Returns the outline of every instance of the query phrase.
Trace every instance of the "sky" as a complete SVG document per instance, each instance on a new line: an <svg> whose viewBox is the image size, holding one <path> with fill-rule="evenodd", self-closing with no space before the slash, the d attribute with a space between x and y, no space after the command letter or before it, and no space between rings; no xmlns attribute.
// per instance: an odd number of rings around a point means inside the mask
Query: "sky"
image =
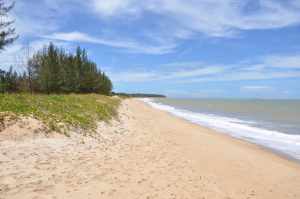
<svg viewBox="0 0 300 199"><path fill-rule="evenodd" d="M112 79L115 92L139 92L164 94L171 97L210 98L300 98L300 0L142 0L16 0L16 5L10 16L15 20L16 29L19 35L19 39L0 54L0 68L6 69L12 64L18 69L22 68L24 61L24 50L29 49L33 53L49 42L53 42L72 51L79 45L87 49L90 58L96 62L101 70L105 71Z"/></svg>

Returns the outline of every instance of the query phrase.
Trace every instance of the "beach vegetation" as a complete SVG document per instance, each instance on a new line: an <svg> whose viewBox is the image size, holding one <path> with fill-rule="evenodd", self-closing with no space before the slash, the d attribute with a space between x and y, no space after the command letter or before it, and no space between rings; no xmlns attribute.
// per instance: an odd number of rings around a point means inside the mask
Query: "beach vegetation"
<svg viewBox="0 0 300 199"><path fill-rule="evenodd" d="M113 87L112 83L108 76L97 67L97 64L92 61L88 58L86 50L79 47L77 48L75 53L67 53L65 49L56 47L52 42L50 44L37 52L29 60L26 69L23 73L14 72L12 68L8 71L0 70L0 92L4 93L6 92L10 93L19 92L42 93L49 94L86 93L94 93L106 95L110 95Z"/></svg>
<svg viewBox="0 0 300 199"><path fill-rule="evenodd" d="M26 93L28 94L0 94L0 122L5 117L13 115L17 118L24 117L31 117L41 121L52 130L58 132L62 130L61 125L65 125L67 127L75 127L79 129L85 130L85 132L91 132L95 130L99 121L108 121L117 115L117 109L120 102L118 98L95 94L77 94L59 95L53 94L49 95L43 94L37 94L33 95Z"/></svg>

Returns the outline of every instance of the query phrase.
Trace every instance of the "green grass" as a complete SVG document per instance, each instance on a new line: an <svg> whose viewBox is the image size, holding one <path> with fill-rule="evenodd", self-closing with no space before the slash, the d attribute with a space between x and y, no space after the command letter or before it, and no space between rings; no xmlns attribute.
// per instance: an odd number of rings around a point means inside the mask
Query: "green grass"
<svg viewBox="0 0 300 199"><path fill-rule="evenodd" d="M117 115L117 108L120 101L110 97L93 94L82 95L84 94L58 95L46 95L36 94L32 95L28 94L0 94L0 122L6 115L13 114L17 116L30 116L42 121L52 130L59 131L61 130L61 123L69 127L71 126L80 128L84 130L91 131L95 130L97 121L108 121L113 117Z"/></svg>

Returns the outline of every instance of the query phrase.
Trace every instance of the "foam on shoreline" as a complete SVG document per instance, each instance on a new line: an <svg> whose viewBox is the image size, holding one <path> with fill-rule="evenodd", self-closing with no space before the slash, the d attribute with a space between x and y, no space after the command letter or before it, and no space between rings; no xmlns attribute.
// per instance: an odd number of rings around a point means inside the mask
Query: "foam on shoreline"
<svg viewBox="0 0 300 199"><path fill-rule="evenodd" d="M287 155L300 161L300 136L287 134L277 131L251 126L252 121L247 121L236 118L220 116L212 114L208 114L198 113L186 110L176 108L172 106L167 105L160 103L148 98L141 99L150 105L155 108L166 111L174 115L187 120L193 123L197 124L217 130L219 132L226 133L232 136L237 138L246 140L256 144L258 144L276 151Z"/></svg>

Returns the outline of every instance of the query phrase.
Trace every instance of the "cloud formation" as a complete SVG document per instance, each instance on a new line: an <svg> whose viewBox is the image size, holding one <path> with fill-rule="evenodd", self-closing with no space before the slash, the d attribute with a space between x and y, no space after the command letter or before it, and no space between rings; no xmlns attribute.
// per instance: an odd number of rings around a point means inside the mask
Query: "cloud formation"
<svg viewBox="0 0 300 199"><path fill-rule="evenodd" d="M92 55L99 54L103 56L94 57L100 66L105 65L111 67L106 71L118 85L125 87L132 82L140 82L136 86L146 83L145 87L158 85L187 85L193 87L198 87L200 81L219 85L234 84L239 92L245 82L244 91L264 90L263 86L254 84L259 80L274 80L285 83L290 87L297 84L292 83L296 78L300 78L300 62L298 28L294 28L300 26L300 5L299 0L142 0L18 0L12 14L16 22L16 28L20 36L19 40L0 54L0 67L6 69L11 65L21 62L24 49L28 43L34 49L40 48L51 41L59 45L65 45L69 46L89 44ZM293 80L282 80L294 78ZM148 83L153 81L153 85Z"/></svg>
<svg viewBox="0 0 300 199"><path fill-rule="evenodd" d="M92 6L94 10L99 16L109 18L118 17L125 15L128 17L136 17L143 18L144 13L150 13L154 15L158 15L166 25L168 27L172 24L178 28L171 27L177 31L177 35L192 35L189 33L202 33L214 37L226 37L235 35L242 30L265 29L279 28L299 24L300 20L300 9L297 0L280 1L274 0L266 0L262 1L252 0L202 0L201 2L193 0L147 0L143 1L133 0L92 0Z"/></svg>
<svg viewBox="0 0 300 199"><path fill-rule="evenodd" d="M274 56L269 56L264 59L264 63L265 65L270 67L285 68L291 68L300 69L300 56L298 55L272 55Z"/></svg>
<svg viewBox="0 0 300 199"><path fill-rule="evenodd" d="M85 33L74 31L76 32L58 32L50 35L42 36L48 39L54 40L58 40L72 42L84 42L103 45L117 48L126 49L130 52L138 53L155 54L163 54L171 52L174 48L176 46L170 45L165 45L153 46L141 44L135 41L131 41L122 39L122 40L111 39L96 37L91 36Z"/></svg>
<svg viewBox="0 0 300 199"><path fill-rule="evenodd" d="M239 63L214 65L206 64L200 61L196 62L181 62L165 64L162 65L155 70L147 71L145 66L143 71L129 71L117 73L113 71L107 71L115 82L138 82L161 81L171 80L168 82L177 83L186 83L209 82L243 81L247 80L266 80L275 79L296 78L300 78L299 62L297 62L300 58L300 54L298 55L292 55L280 56L272 55L262 58L261 63L251 63L243 64ZM264 87L250 87L249 85L248 89L261 89ZM279 62L276 60L282 60Z"/></svg>
<svg viewBox="0 0 300 199"><path fill-rule="evenodd" d="M102 0L33 0L29 4L27 0L19 0L16 5L14 16L16 20L18 32L23 36L28 35L37 37L47 35L72 38L69 42L79 41L92 42L98 44L105 45L115 48L128 49L128 52L137 52L147 54L164 54L173 52L180 43L179 41L203 36L210 37L235 37L245 30L270 29L281 28L296 25L300 23L300 8L298 0L289 0L285 1L277 0L266 0L262 1L254 0L202 0L201 2L193 0ZM89 32L75 32L79 30L73 29L65 30L65 26L71 22L73 25L77 20L73 17L82 15L93 18L97 17L98 22L92 22L118 35L117 41L97 33ZM126 30L131 31L132 34L128 35Z"/></svg>
<svg viewBox="0 0 300 199"><path fill-rule="evenodd" d="M272 88L268 86L254 85L247 85L249 86L244 86L241 88L242 90L251 91L264 91L272 89Z"/></svg>

